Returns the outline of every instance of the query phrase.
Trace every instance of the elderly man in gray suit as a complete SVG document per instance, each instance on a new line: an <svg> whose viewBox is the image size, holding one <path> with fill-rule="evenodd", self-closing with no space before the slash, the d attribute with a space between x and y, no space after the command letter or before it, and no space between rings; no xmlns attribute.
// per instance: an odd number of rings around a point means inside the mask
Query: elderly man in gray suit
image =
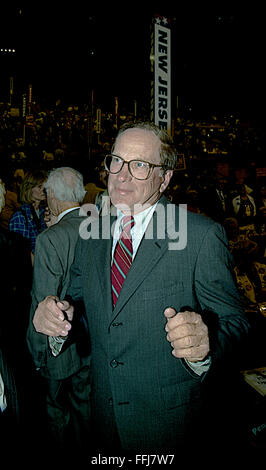
<svg viewBox="0 0 266 470"><path fill-rule="evenodd" d="M92 355L92 412L99 451L115 455L128 452L136 459L141 454L172 456L180 457L185 448L190 449L189 459L199 451L204 453L214 429L206 436L204 394L206 385L230 363L246 337L249 329L234 280L232 262L223 228L211 219L170 204L163 195L172 176L176 161L176 151L172 140L166 132L152 123L124 123L118 134L111 153L104 161L109 174L108 192L117 214L109 219L107 215L95 223L91 220L85 231L80 230L81 236L77 244L68 293L73 300L84 300L91 339ZM60 335L71 338L71 322L76 313L70 302L57 305L52 295L39 304L32 323L39 334ZM64 317L62 310L66 311L68 318Z"/></svg>
<svg viewBox="0 0 266 470"><path fill-rule="evenodd" d="M80 210L80 204L85 194L82 175L74 169L67 167L62 167L51 171L45 184L48 206L54 223L37 238L34 266L32 293L31 318L27 335L28 345L34 361L41 374L46 378L47 390L47 409L48 423L52 438L56 445L66 449L69 443L74 447L74 437L78 449L82 444L82 439L87 437L90 424L90 408L88 399L90 392L90 352L88 340L86 347L82 348L74 342L64 349L61 337L48 337L49 342L47 344L47 336L37 334L32 324L32 317L39 302L52 293L58 301L65 298L70 279L70 269L74 259L75 248L79 233L79 226L81 221ZM81 313L75 327L79 342L87 329ZM62 352L55 360L58 351ZM78 307L82 310L82 304Z"/></svg>

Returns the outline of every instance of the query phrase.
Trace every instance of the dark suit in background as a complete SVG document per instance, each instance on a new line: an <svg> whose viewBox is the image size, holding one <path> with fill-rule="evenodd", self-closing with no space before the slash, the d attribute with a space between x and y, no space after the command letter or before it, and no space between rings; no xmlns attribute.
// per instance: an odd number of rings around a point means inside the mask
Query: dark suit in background
<svg viewBox="0 0 266 470"><path fill-rule="evenodd" d="M12 457L12 448L16 448L19 452L23 448L20 447L21 435L20 422L17 386L12 368L6 356L1 348L1 341L0 343L0 372L4 387L4 392L7 406L5 410L0 412L0 427L1 449L1 457Z"/></svg>
<svg viewBox="0 0 266 470"><path fill-rule="evenodd" d="M29 308L31 299L30 294L32 279L32 268L30 254L26 241L17 234L0 227L0 259L2 276L0 290L1 294L0 331L0 371L4 384L4 390L8 407L0 415L0 438L1 456L5 455L10 461L15 461L19 454L21 458L25 448L24 443L32 439L33 419L31 411L33 402L40 404L40 390L38 386L37 375L33 366L31 357L26 344L26 333Z"/></svg>
<svg viewBox="0 0 266 470"><path fill-rule="evenodd" d="M218 180L217 184L207 190L203 195L203 205L204 213L211 218L217 222L222 223L228 216L232 215L231 202L230 196L225 184L222 180Z"/></svg>

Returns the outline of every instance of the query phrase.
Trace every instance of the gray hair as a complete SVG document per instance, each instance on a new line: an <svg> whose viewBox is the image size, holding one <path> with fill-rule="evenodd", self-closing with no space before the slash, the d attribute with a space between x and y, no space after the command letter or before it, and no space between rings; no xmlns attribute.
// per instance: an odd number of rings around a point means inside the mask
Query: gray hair
<svg viewBox="0 0 266 470"><path fill-rule="evenodd" d="M81 173L74 169L69 167L62 167L60 168L54 169L49 173L48 178L44 186L46 190L50 188L53 192L56 198L61 201L66 201L77 202L81 203L86 193L83 182L83 177Z"/></svg>
<svg viewBox="0 0 266 470"><path fill-rule="evenodd" d="M166 170L174 170L176 166L177 162L177 151L173 140L167 132L167 131L157 126L154 122L148 121L128 121L123 124L120 128L117 135L116 139L123 133L127 130L135 128L146 130L154 133L159 139L161 143L160 154L161 163L165 171ZM115 145L115 141L112 150L112 152Z"/></svg>
<svg viewBox="0 0 266 470"><path fill-rule="evenodd" d="M0 180L0 214L5 205L5 195L6 193L5 186L1 179Z"/></svg>

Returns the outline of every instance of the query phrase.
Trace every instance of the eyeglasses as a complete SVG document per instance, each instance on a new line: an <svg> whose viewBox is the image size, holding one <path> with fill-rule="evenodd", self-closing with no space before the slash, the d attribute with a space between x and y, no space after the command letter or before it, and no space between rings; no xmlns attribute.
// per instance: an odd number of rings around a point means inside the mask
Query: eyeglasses
<svg viewBox="0 0 266 470"><path fill-rule="evenodd" d="M104 162L106 170L111 174L115 174L119 173L122 169L125 163L128 164L129 173L136 179L141 180L145 180L149 178L151 174L154 167L161 167L163 166L140 160L133 160L127 161L120 157L112 154L110 155L106 155Z"/></svg>

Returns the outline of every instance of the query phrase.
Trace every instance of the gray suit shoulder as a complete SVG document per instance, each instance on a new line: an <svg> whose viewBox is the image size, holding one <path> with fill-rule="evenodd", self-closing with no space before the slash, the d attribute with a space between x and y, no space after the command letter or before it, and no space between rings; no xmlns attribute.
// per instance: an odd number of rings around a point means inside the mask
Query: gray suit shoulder
<svg viewBox="0 0 266 470"><path fill-rule="evenodd" d="M187 212L188 222L189 223L192 225L194 225L204 227L208 229L208 228L213 227L213 228L219 226L217 227L222 227L221 224L220 224L209 217L203 214L195 213L188 210Z"/></svg>
<svg viewBox="0 0 266 470"><path fill-rule="evenodd" d="M60 221L51 226L46 228L45 230L38 235L38 239L43 241L50 237L50 239L59 237L62 235L65 239L67 234L71 234L78 233L80 225L84 218L84 216L79 216L79 210L75 211L65 215Z"/></svg>
<svg viewBox="0 0 266 470"><path fill-rule="evenodd" d="M215 221L209 217L203 214L193 212L189 210L187 210L186 205L174 205L175 209L175 220L176 224L178 223L181 218L182 213L186 215L188 227L201 229L206 230L210 229L212 227L213 229L218 228L223 230L223 228L221 224Z"/></svg>

